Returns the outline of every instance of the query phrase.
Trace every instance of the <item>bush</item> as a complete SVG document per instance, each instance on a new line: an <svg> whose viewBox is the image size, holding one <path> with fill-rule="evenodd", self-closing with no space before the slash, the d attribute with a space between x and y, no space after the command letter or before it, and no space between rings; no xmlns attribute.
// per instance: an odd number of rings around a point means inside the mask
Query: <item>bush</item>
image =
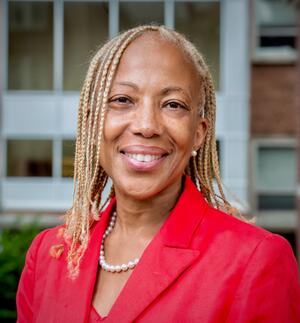
<svg viewBox="0 0 300 323"><path fill-rule="evenodd" d="M15 300L18 283L24 264L27 250L30 245L32 240L38 233L42 229L36 224L32 224L16 228L3 229L0 233L0 284L1 288L0 297L0 322L16 322L16 311Z"/></svg>

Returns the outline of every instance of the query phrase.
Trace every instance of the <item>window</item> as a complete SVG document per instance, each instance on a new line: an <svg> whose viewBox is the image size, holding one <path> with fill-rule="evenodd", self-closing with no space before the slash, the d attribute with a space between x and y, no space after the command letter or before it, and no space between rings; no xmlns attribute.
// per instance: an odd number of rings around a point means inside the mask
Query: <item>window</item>
<svg viewBox="0 0 300 323"><path fill-rule="evenodd" d="M219 87L220 53L220 7L219 3L179 2L175 4L175 29L189 37L189 38L203 54L210 68L217 90Z"/></svg>
<svg viewBox="0 0 300 323"><path fill-rule="evenodd" d="M52 176L52 140L37 140L9 139L7 142L7 176L19 176L26 177L31 176L36 177L45 176L47 177Z"/></svg>
<svg viewBox="0 0 300 323"><path fill-rule="evenodd" d="M294 147L282 146L284 147L272 146L262 146L258 148L257 165L255 176L256 189L257 193L257 210L290 210L295 209L295 199L296 177L296 151Z"/></svg>
<svg viewBox="0 0 300 323"><path fill-rule="evenodd" d="M74 170L74 166L75 146L75 140L63 140L62 147L62 177L73 177Z"/></svg>
<svg viewBox="0 0 300 323"><path fill-rule="evenodd" d="M120 31L125 30L143 24L152 24L150 23L163 24L164 22L164 2L120 2Z"/></svg>
<svg viewBox="0 0 300 323"><path fill-rule="evenodd" d="M287 57L293 57L296 47L297 23L296 7L292 3L292 1L274 0L256 0L255 12L256 22L256 55L263 57L265 56L280 55L284 55Z"/></svg>
<svg viewBox="0 0 300 323"><path fill-rule="evenodd" d="M53 88L53 6L51 2L21 2L11 1L9 4L9 15L8 19L9 23L9 46L8 50L9 54L8 71L8 88L14 90L48 90Z"/></svg>
<svg viewBox="0 0 300 323"><path fill-rule="evenodd" d="M64 90L80 90L89 65L90 60L97 49L108 37L108 3L72 3L67 2L64 6L64 83L63 81Z"/></svg>

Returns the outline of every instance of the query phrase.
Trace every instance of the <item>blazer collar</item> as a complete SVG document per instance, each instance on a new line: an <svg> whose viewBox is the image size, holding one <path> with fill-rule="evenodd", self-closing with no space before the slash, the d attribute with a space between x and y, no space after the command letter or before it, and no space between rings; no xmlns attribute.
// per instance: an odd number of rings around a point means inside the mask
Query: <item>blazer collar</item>
<svg viewBox="0 0 300 323"><path fill-rule="evenodd" d="M183 191L176 205L159 231L148 245L145 250L138 264L129 278L114 304L106 320L108 322L116 322L121 320L123 322L132 322L186 269L199 257L200 251L194 250L190 247L192 238L195 231L199 225L209 206L193 183L190 178L186 177ZM110 214L116 203L115 198L102 214L100 219L92 228L89 246L82 260L80 274L76 281L70 283L64 296L65 305L67 301L70 307L76 303L76 310L68 313L68 318L73 322L87 322L98 270L98 261L100 249L101 239L108 224ZM80 291L80 303L78 300L78 291Z"/></svg>
<svg viewBox="0 0 300 323"><path fill-rule="evenodd" d="M194 232L196 228L201 221L209 206L202 195L195 186L191 179L189 177L185 177L184 189L176 205L170 214L168 218L161 229L160 235L161 233L165 245L182 248L188 248Z"/></svg>

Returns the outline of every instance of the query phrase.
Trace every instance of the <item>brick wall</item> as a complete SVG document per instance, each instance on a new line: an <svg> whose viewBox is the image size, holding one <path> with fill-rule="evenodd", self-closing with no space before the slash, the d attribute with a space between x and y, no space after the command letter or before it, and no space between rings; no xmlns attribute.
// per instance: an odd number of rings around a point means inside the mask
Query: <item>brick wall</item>
<svg viewBox="0 0 300 323"><path fill-rule="evenodd" d="M251 86L251 91L250 128L251 136L267 136L269 137L274 135L289 136L296 136L296 101L295 97L296 89L296 67L293 63L289 65L252 65Z"/></svg>

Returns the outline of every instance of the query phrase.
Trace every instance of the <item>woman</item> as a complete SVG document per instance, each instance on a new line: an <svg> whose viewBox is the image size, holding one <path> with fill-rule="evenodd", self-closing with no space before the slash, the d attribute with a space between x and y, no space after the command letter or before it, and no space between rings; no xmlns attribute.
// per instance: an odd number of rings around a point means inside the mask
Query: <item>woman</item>
<svg viewBox="0 0 300 323"><path fill-rule="evenodd" d="M224 195L220 180L215 137L215 97L211 76L203 59L192 44L181 35L164 27L142 26L128 31L111 40L98 51L91 62L81 95L78 116L78 130L76 146L74 203L66 218L66 225L44 231L35 238L28 252L17 295L18 321L24 322L158 322L300 322L300 294L296 261L288 244L283 238L241 221L220 210L232 210ZM100 213L102 193L110 176L113 186L105 210ZM220 193L214 192L213 179Z"/></svg>

